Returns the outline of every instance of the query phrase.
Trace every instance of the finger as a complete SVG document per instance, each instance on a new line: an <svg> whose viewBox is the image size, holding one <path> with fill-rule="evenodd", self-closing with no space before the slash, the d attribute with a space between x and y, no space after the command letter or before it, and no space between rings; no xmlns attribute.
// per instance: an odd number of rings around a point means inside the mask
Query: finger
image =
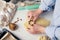
<svg viewBox="0 0 60 40"><path fill-rule="evenodd" d="M36 32L32 29L27 31L32 34L36 34Z"/></svg>
<svg viewBox="0 0 60 40"><path fill-rule="evenodd" d="M39 25L36 25L36 23L33 27L34 31L35 29L36 34L39 33L40 33L40 29Z"/></svg>
<svg viewBox="0 0 60 40"><path fill-rule="evenodd" d="M30 22L31 17L32 19L32 14L28 14L28 19Z"/></svg>
<svg viewBox="0 0 60 40"><path fill-rule="evenodd" d="M27 29L28 30L32 29L32 26L30 24Z"/></svg>
<svg viewBox="0 0 60 40"><path fill-rule="evenodd" d="M33 34L33 31L29 30L27 30L29 33Z"/></svg>
<svg viewBox="0 0 60 40"><path fill-rule="evenodd" d="M27 31L32 34L34 34L41 33L34 27L30 28L29 27Z"/></svg>
<svg viewBox="0 0 60 40"><path fill-rule="evenodd" d="M29 13L28 15L28 19L29 18L33 15Z"/></svg>
<svg viewBox="0 0 60 40"><path fill-rule="evenodd" d="M34 24L34 27L40 27L42 26L38 24Z"/></svg>
<svg viewBox="0 0 60 40"><path fill-rule="evenodd" d="M34 17L33 22L35 22L37 18L38 17Z"/></svg>

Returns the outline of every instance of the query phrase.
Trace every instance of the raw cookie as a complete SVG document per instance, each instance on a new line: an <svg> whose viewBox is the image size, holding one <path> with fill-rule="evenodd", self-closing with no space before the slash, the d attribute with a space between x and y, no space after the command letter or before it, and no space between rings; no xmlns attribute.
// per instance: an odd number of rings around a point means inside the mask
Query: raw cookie
<svg viewBox="0 0 60 40"><path fill-rule="evenodd" d="M49 25L50 23L50 21L44 18L38 18L36 21L36 23L45 27Z"/></svg>
<svg viewBox="0 0 60 40"><path fill-rule="evenodd" d="M50 23L51 22L44 18L39 18L36 20L36 24L43 25L41 26L47 27ZM24 23L25 28L28 28L29 24L27 21Z"/></svg>
<svg viewBox="0 0 60 40"><path fill-rule="evenodd" d="M29 23L27 22L25 22L24 25L25 28L27 29L29 25Z"/></svg>
<svg viewBox="0 0 60 40"><path fill-rule="evenodd" d="M41 36L40 35L39 40L52 40L47 36Z"/></svg>

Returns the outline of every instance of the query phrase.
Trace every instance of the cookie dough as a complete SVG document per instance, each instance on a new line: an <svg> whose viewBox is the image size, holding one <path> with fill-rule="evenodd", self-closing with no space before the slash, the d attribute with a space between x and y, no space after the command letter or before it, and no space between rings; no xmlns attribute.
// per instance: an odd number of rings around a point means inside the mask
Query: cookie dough
<svg viewBox="0 0 60 40"><path fill-rule="evenodd" d="M24 25L25 28L27 29L29 25L29 23L27 22L25 22Z"/></svg>
<svg viewBox="0 0 60 40"><path fill-rule="evenodd" d="M40 25L46 27L50 24L50 21L46 20L48 19L42 18L38 18L35 23ZM25 28L28 28L29 24L30 23L26 21L24 24ZM33 23L32 20L30 24Z"/></svg>
<svg viewBox="0 0 60 40"><path fill-rule="evenodd" d="M41 36L40 35L39 40L52 40L47 36Z"/></svg>
<svg viewBox="0 0 60 40"><path fill-rule="evenodd" d="M47 27L50 23L50 21L44 18L38 18L36 21L36 23L41 25L45 27Z"/></svg>
<svg viewBox="0 0 60 40"><path fill-rule="evenodd" d="M29 23L32 27L34 23L35 24L32 20L31 20L30 19Z"/></svg>

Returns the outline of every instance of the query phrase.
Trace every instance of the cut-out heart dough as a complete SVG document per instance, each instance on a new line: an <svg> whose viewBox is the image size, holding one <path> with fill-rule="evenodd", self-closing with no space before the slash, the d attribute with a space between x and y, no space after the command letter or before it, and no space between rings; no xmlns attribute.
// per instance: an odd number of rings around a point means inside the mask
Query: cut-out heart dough
<svg viewBox="0 0 60 40"><path fill-rule="evenodd" d="M44 18L38 18L35 23L45 27L49 26L50 22L50 21ZM29 24L27 20L24 24L25 28L28 28Z"/></svg>
<svg viewBox="0 0 60 40"><path fill-rule="evenodd" d="M39 40L49 40L51 39L47 36L41 36L40 35Z"/></svg>

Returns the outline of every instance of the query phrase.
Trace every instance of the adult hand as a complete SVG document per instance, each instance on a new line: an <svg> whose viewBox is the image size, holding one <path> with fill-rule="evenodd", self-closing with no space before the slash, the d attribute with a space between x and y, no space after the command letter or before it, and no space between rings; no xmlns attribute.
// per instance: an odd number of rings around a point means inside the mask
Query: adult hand
<svg viewBox="0 0 60 40"><path fill-rule="evenodd" d="M30 26L30 24L28 29L27 27L27 31L30 33L34 34L41 33L45 33L45 27L42 26L37 24L32 25L34 26Z"/></svg>
<svg viewBox="0 0 60 40"><path fill-rule="evenodd" d="M32 20L35 21L36 21L36 20L43 11L39 9L34 11L29 11L28 14L28 21Z"/></svg>

